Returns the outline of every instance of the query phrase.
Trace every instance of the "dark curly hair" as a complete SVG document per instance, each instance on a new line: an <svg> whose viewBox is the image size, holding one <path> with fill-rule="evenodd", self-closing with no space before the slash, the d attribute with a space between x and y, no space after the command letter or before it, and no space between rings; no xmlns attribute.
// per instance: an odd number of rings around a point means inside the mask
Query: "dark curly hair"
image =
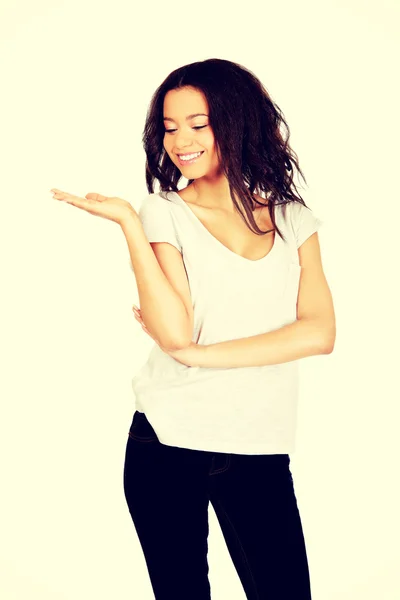
<svg viewBox="0 0 400 600"><path fill-rule="evenodd" d="M227 60L212 58L183 66L171 72L156 90L152 97L147 113L142 139L146 157L146 185L149 193L154 193L154 179L158 180L162 191L178 191L177 184L183 175L173 163L164 149L163 142L165 131L163 120L164 98L168 91L190 86L203 92L209 107L209 118L222 171L228 180L232 201L251 230L258 235L264 235L274 230L261 231L255 222L252 211L256 204L266 206L253 197L254 190L260 196L268 199L268 208L274 228L280 237L284 239L275 222L274 209L275 204L285 204L295 201L307 206L301 196L296 194L297 188L293 181L294 165L306 183L298 162L298 156L289 146L290 131L281 110L273 101L263 85L253 73L241 65ZM232 192L238 197L253 227L247 222ZM286 139L281 132L281 123L286 129Z"/></svg>

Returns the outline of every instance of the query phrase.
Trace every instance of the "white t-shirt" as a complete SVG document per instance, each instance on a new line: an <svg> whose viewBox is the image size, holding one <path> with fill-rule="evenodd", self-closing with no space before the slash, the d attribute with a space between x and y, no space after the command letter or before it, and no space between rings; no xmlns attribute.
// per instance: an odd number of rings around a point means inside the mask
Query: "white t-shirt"
<svg viewBox="0 0 400 600"><path fill-rule="evenodd" d="M266 257L253 261L234 253L212 235L178 194L172 191L149 194L140 205L139 216L148 242L167 242L175 246L182 254L190 288L194 314L193 342L204 345L256 335L277 329L296 320L296 306L301 268L297 248L324 223L308 208L297 202L275 206L276 223L287 241L285 243L275 231L274 245ZM162 351L155 342L146 362L131 382L136 401L136 410L144 412L162 444L190 449L242 454L281 454L294 452L297 414L298 386L298 361L257 367L227 368L188 367Z"/></svg>

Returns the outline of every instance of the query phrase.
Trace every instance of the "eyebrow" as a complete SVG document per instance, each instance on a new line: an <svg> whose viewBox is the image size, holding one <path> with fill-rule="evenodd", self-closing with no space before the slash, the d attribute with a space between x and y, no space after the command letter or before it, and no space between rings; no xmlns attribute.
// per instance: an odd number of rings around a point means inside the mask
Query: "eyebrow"
<svg viewBox="0 0 400 600"><path fill-rule="evenodd" d="M196 113L188 116L186 118L187 121L195 117L200 116L204 116L208 117L209 116L203 113ZM168 117L164 117L163 121L174 121L173 119Z"/></svg>

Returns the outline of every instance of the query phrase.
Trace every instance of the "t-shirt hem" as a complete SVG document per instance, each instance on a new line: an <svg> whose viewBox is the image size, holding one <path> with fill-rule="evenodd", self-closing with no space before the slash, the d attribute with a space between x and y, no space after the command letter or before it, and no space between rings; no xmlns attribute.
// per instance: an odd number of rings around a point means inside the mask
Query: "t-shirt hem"
<svg viewBox="0 0 400 600"><path fill-rule="evenodd" d="M265 443L259 442L252 444L247 443L238 445L237 441L233 442L226 441L210 442L201 441L197 442L192 437L190 439L181 438L173 440L158 436L159 443L169 446L179 447L193 450L234 454L293 454L295 451L295 444L270 443L270 442Z"/></svg>

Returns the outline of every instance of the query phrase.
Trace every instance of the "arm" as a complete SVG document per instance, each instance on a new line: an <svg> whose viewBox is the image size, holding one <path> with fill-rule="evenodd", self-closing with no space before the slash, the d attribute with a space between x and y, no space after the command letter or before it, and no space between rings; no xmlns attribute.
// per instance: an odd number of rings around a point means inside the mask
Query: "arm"
<svg viewBox="0 0 400 600"><path fill-rule="evenodd" d="M328 343L328 329L325 323L316 319L301 319L273 331L249 337L226 341L210 345L200 346L198 351L193 354L193 366L219 368L230 368L260 366L283 363L314 355L331 353L332 348Z"/></svg>
<svg viewBox="0 0 400 600"><path fill-rule="evenodd" d="M209 345L200 345L192 344L176 353L177 361L182 359L191 366L225 368L260 366L283 363L314 355L331 353L335 344L336 330L335 317L332 296L323 271L318 238L318 233L314 233L299 248L299 261L302 266L297 304L297 320L276 330L249 337L221 342Z"/></svg>
<svg viewBox="0 0 400 600"><path fill-rule="evenodd" d="M187 314L185 306L165 275L159 264L151 246L147 239L140 220L137 214L133 213L131 218L124 221L121 226L128 245L131 261L137 284L141 311L144 320L149 331L160 343L164 347L171 350L175 350L182 347L181 341L178 337L177 332L186 331Z"/></svg>

